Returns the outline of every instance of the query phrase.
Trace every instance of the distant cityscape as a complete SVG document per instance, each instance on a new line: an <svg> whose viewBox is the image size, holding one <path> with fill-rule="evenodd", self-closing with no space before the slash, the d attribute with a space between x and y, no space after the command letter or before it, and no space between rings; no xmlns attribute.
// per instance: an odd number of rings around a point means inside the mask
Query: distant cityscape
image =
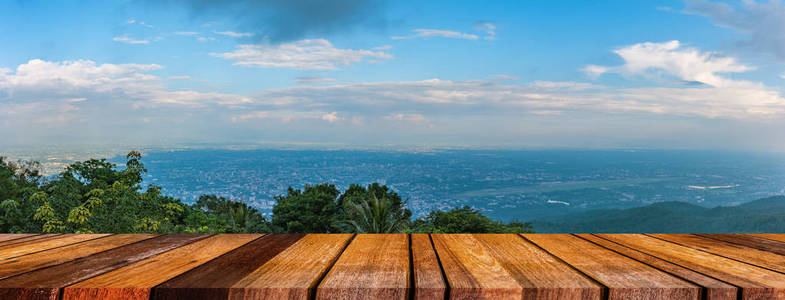
<svg viewBox="0 0 785 300"><path fill-rule="evenodd" d="M145 182L162 186L163 193L191 202L203 194L214 194L245 202L269 214L275 203L274 196L285 194L288 187L301 188L306 184L331 183L343 190L353 183L362 184L377 182L387 185L409 200L408 205L417 217L432 211L467 205L480 209L493 218L531 220L594 209L635 207L663 201L682 201L709 207L720 205L733 205L773 195L785 194L785 157L766 154L695 151L585 151L563 150L537 151L471 150L382 151L352 150L226 150L182 148L172 149L146 149L143 161L148 170ZM40 149L39 153L27 152L26 156L2 153L15 159L36 159L42 162L47 174L55 174L70 162L95 157L109 157L121 166L124 158L122 145L113 149L62 152Z"/></svg>

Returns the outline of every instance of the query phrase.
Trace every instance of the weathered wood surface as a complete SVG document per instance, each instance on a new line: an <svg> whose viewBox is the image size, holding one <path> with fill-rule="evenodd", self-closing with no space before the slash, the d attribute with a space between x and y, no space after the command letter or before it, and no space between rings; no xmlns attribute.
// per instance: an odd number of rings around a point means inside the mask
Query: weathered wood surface
<svg viewBox="0 0 785 300"><path fill-rule="evenodd" d="M599 234L598 236L682 266L741 288L742 299L785 299L785 274L780 273L754 266L750 264L716 255L649 236L634 234Z"/></svg>
<svg viewBox="0 0 785 300"><path fill-rule="evenodd" d="M404 299L753 299L785 299L785 234L706 234L684 235L658 234L579 234L575 235L511 234L394 234L390 235L348 234L133 235L125 234L103 235L18 235L0 234L0 299L50 299L54 300L99 299Z"/></svg>
<svg viewBox="0 0 785 300"><path fill-rule="evenodd" d="M2 243L7 241L14 240L27 237L37 235L35 234L0 234L0 245L1 247Z"/></svg>
<svg viewBox="0 0 785 300"><path fill-rule="evenodd" d="M524 237L577 269L607 287L608 287L608 299L700 299L700 288L694 285L663 272L575 236L564 234L550 234L540 235L526 234Z"/></svg>
<svg viewBox="0 0 785 300"><path fill-rule="evenodd" d="M409 239L406 234L358 234L335 263L317 289L317 299L407 299L411 286Z"/></svg>

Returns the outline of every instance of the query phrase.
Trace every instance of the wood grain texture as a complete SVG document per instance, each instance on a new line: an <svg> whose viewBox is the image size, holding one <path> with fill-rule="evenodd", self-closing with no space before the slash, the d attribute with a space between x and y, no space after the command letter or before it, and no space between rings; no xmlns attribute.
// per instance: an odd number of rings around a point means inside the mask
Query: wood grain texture
<svg viewBox="0 0 785 300"><path fill-rule="evenodd" d="M748 235L753 236L767 239L776 241L785 242L785 234L750 234Z"/></svg>
<svg viewBox="0 0 785 300"><path fill-rule="evenodd" d="M683 267L661 259L604 239L590 234L576 234L580 237L606 248L631 258L678 277L703 287L706 291L701 291L706 295L706 300L733 300L737 299L739 289L731 285Z"/></svg>
<svg viewBox="0 0 785 300"><path fill-rule="evenodd" d="M487 249L484 245L471 235L465 234L431 234L433 242L438 254L449 286L449 293L450 299L522 299L523 289L517 281Z"/></svg>
<svg viewBox="0 0 785 300"><path fill-rule="evenodd" d="M4 247L0 247L0 260L2 260L28 254L72 244L103 237L108 236L108 234L64 234L41 240L36 240L9 245Z"/></svg>
<svg viewBox="0 0 785 300"><path fill-rule="evenodd" d="M0 234L0 246L1 246L3 242L28 237L36 235L37 234Z"/></svg>
<svg viewBox="0 0 785 300"><path fill-rule="evenodd" d="M414 299L423 300L442 300L445 298L446 288L447 288L441 268L429 235L425 234L413 234L410 236L411 242L411 246L414 282Z"/></svg>
<svg viewBox="0 0 785 300"><path fill-rule="evenodd" d="M3 242L0 242L0 248L20 243L23 243L31 241L52 238L53 238L59 235L57 234L32 234L34 235L30 235L17 239L8 240Z"/></svg>
<svg viewBox="0 0 785 300"><path fill-rule="evenodd" d="M65 288L62 299L73 300L103 299L110 300L128 299L133 300L145 300L149 299L153 287L204 263L262 236L258 234L226 234L212 236L149 258L136 263L75 284Z"/></svg>
<svg viewBox="0 0 785 300"><path fill-rule="evenodd" d="M0 279L6 278L15 275L43 268L60 264L97 253L154 237L158 235L146 234L119 234L110 236L61 247L6 260L0 262Z"/></svg>
<svg viewBox="0 0 785 300"><path fill-rule="evenodd" d="M163 235L106 251L77 260L0 280L0 299L28 299L32 300L39 299L56 299L61 288L100 274L122 267L161 253L204 238L207 235Z"/></svg>
<svg viewBox="0 0 785 300"><path fill-rule="evenodd" d="M651 236L710 253L721 256L742 261L751 264L780 272L785 272L785 256L769 252L735 244L715 240L688 234L671 234L667 235L657 234L651 234Z"/></svg>
<svg viewBox="0 0 785 300"><path fill-rule="evenodd" d="M176 277L158 286L153 289L153 298L157 300L181 300L202 299L206 300L217 299L228 300L230 288L235 284L267 262L272 258L302 238L304 234L275 234L273 235L266 235L242 246Z"/></svg>
<svg viewBox="0 0 785 300"><path fill-rule="evenodd" d="M682 266L741 288L742 299L785 299L785 275L779 273L701 251L648 236L636 234L597 234L601 237Z"/></svg>
<svg viewBox="0 0 785 300"><path fill-rule="evenodd" d="M474 238L481 242L492 256L516 279L523 289L523 299L601 299L603 290L601 286L544 251L517 235L505 234L474 234Z"/></svg>
<svg viewBox="0 0 785 300"><path fill-rule="evenodd" d="M525 234L524 237L561 259L602 284L608 288L608 299L699 299L701 288L644 264L594 244L575 236L564 234Z"/></svg>
<svg viewBox="0 0 785 300"><path fill-rule="evenodd" d="M354 235L348 234L308 234L288 248L280 253L233 285L230 291L230 299L312 299L318 282L324 275Z"/></svg>
<svg viewBox="0 0 785 300"><path fill-rule="evenodd" d="M327 274L317 289L317 299L407 299L411 289L410 282L410 259L408 234L358 234L352 241Z"/></svg>
<svg viewBox="0 0 785 300"><path fill-rule="evenodd" d="M772 240L749 235L739 234L696 234L699 236L741 245L766 251L782 255L785 255L785 242L776 241Z"/></svg>

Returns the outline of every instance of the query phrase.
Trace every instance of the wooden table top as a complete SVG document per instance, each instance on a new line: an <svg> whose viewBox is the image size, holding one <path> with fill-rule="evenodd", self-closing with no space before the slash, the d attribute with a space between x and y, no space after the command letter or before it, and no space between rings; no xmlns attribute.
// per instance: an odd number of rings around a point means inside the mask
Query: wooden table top
<svg viewBox="0 0 785 300"><path fill-rule="evenodd" d="M393 234L224 234L214 235L94 234L86 235L64 234L0 234L0 299L173 299L511 299L785 299L785 234Z"/></svg>

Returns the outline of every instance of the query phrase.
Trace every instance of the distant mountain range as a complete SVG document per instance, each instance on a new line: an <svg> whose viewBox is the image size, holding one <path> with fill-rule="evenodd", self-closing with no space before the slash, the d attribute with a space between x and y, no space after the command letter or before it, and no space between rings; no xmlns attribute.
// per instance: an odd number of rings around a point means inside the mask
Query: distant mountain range
<svg viewBox="0 0 785 300"><path fill-rule="evenodd" d="M662 202L641 207L626 209L604 209L566 215L533 222L534 230L539 233L555 233L559 232L582 233L590 232L595 233L740 233L785 233L785 196L776 196L748 202L737 206L720 206L712 208L708 208L684 202Z"/></svg>

